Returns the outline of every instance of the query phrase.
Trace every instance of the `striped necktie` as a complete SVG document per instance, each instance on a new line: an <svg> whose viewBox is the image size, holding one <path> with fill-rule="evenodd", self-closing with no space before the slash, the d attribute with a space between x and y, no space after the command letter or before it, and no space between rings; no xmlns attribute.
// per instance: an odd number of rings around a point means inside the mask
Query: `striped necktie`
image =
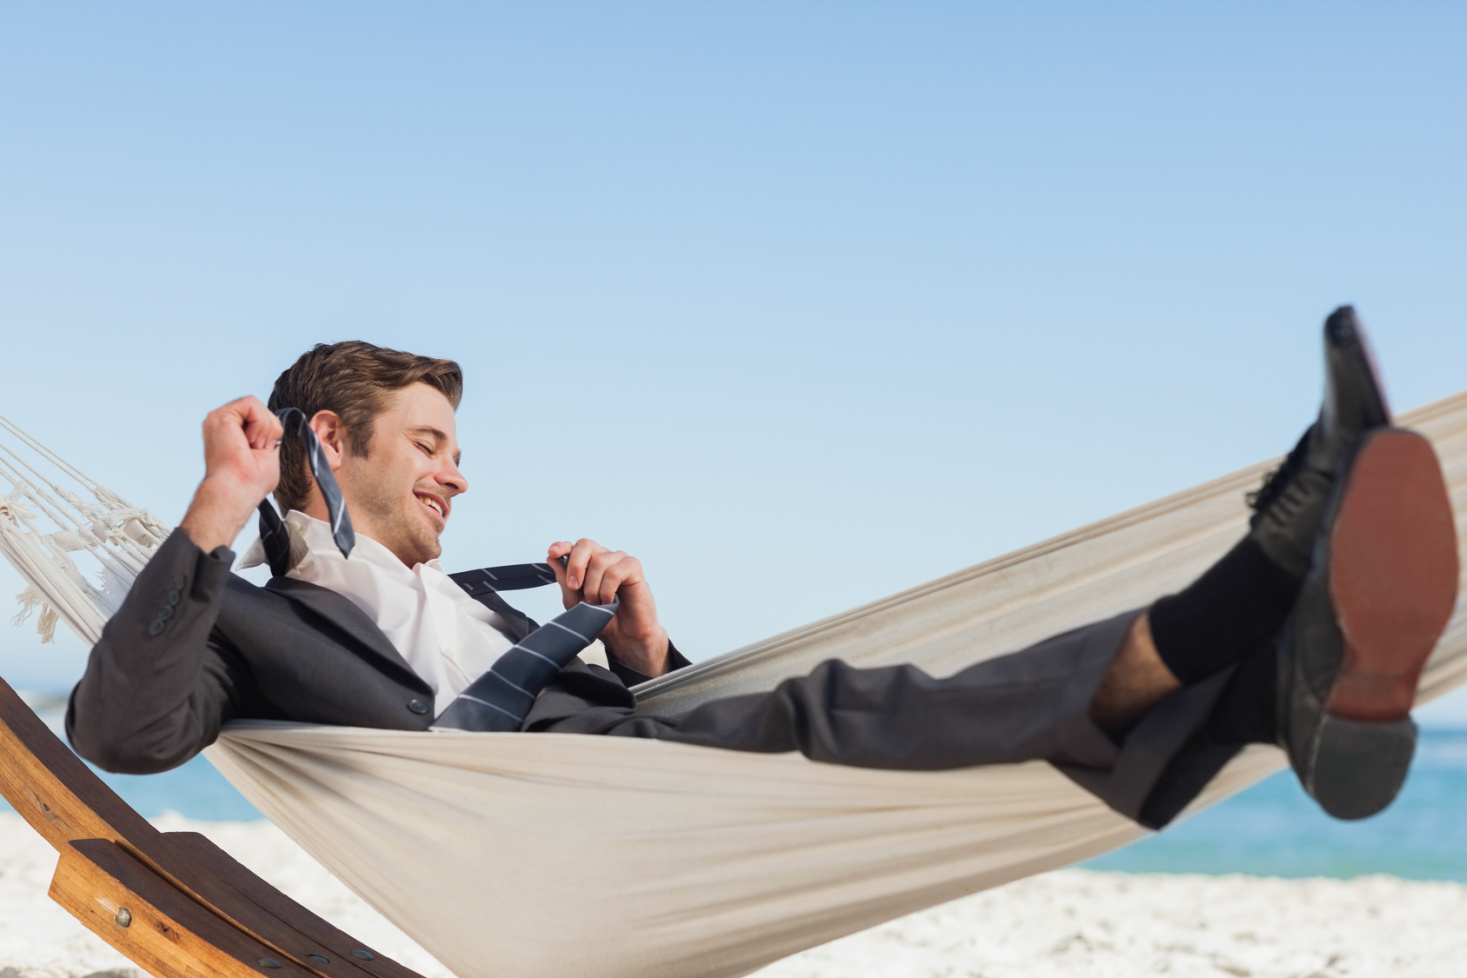
<svg viewBox="0 0 1467 978"><path fill-rule="evenodd" d="M433 727L481 731L518 731L537 695L574 656L591 644L615 614L620 602L603 605L579 604L527 635L501 656L489 670L461 693L435 721ZM327 508L333 538L344 558L349 556L356 540L342 493L318 440L304 413L295 407L274 412L288 431L300 439L311 472ZM472 596L487 590L515 590L555 583L556 578L548 563L530 563L480 569L451 575L452 579ZM282 577L290 568L290 540L287 527L268 498L260 503L260 537L273 575Z"/></svg>
<svg viewBox="0 0 1467 978"><path fill-rule="evenodd" d="M590 605L583 601L530 633L504 653L485 674L468 686L433 723L432 727L484 732L510 732L519 730L537 695L578 653L591 644L617 611L618 600L605 605ZM556 582L550 566L542 563L503 566L454 574L450 577L471 595L487 590L501 591L535 587Z"/></svg>
<svg viewBox="0 0 1467 978"><path fill-rule="evenodd" d="M341 491L318 439L303 411L290 407L275 412L288 434L292 433L300 439L310 470L327 508L333 540L344 557L349 557L355 543L355 535ZM259 529L261 541L273 576L283 576L290 568L290 540L284 521L268 498L259 504Z"/></svg>

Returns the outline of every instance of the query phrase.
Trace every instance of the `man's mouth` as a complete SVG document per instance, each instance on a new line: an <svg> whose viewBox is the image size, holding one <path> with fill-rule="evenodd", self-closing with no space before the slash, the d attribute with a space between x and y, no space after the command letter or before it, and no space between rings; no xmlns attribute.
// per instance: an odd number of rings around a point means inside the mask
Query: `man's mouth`
<svg viewBox="0 0 1467 978"><path fill-rule="evenodd" d="M448 505L446 501L439 497L423 493L414 493L417 499L437 516L440 522L446 524L448 513Z"/></svg>

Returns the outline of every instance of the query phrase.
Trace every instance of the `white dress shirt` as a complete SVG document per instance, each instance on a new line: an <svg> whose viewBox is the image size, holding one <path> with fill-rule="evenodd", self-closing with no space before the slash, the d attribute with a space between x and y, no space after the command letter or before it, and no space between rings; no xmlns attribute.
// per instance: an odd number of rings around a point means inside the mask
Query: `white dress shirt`
<svg viewBox="0 0 1467 978"><path fill-rule="evenodd" d="M437 559L409 568L379 542L359 534L350 559L343 558L335 543L328 524L293 509L284 519L291 538L293 558L299 557L286 576L327 588L345 597L372 619L411 667L434 691L436 716L513 645L505 620L466 593L445 574ZM263 563L263 548L258 543L243 555L242 568Z"/></svg>

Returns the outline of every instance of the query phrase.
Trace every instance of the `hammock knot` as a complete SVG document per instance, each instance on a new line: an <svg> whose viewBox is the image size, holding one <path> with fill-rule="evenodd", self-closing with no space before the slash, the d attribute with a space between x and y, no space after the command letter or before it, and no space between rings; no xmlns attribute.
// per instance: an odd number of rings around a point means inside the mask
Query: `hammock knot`
<svg viewBox="0 0 1467 978"><path fill-rule="evenodd" d="M159 546L167 536L169 530L147 510L132 508L111 511L106 515L105 520L110 529L106 536L107 540L115 543L127 540L149 549Z"/></svg>

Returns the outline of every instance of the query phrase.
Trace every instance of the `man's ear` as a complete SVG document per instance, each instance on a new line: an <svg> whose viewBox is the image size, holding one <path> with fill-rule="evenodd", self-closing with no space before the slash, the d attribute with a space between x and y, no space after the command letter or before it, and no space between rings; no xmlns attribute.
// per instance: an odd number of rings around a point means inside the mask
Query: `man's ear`
<svg viewBox="0 0 1467 978"><path fill-rule="evenodd" d="M322 446L323 451L333 472L337 471L342 466L346 448L346 433L339 417L335 412L327 410L318 411L311 419L309 423Z"/></svg>

